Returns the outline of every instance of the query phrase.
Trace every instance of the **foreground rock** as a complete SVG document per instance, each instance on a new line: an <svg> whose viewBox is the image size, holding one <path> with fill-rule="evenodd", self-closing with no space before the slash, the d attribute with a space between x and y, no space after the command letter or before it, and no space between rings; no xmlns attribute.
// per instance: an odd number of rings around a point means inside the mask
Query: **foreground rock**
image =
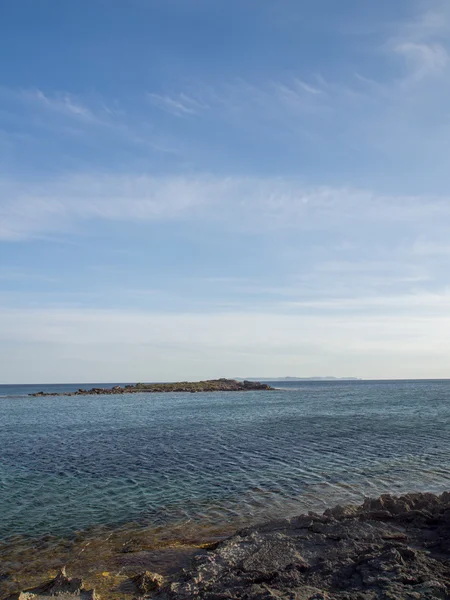
<svg viewBox="0 0 450 600"><path fill-rule="evenodd" d="M58 396L97 395L105 395L131 393L150 393L173 392L189 392L193 393L202 392L224 392L274 390L269 385L257 382L243 381L243 382L227 379L218 379L194 382L161 383L147 384L139 383L134 385L118 386L111 388L93 388L89 390L80 389L74 392L57 393L40 391L29 395L35 397Z"/></svg>
<svg viewBox="0 0 450 600"><path fill-rule="evenodd" d="M146 571L135 576L132 580L136 587L139 593L144 596L150 593L160 589L163 582L163 578L161 575L147 571Z"/></svg>
<svg viewBox="0 0 450 600"><path fill-rule="evenodd" d="M64 569L58 573L55 579L41 586L10 596L8 600L46 600L58 598L60 600L95 600L95 595L93 590L84 590L81 579L72 578L68 578Z"/></svg>
<svg viewBox="0 0 450 600"><path fill-rule="evenodd" d="M155 596L161 600L185 600L193 598L208 600L247 599L334 600L387 600L450 599L450 493L445 493L438 497L431 494L412 494L398 498L383 496L377 500L367 500L362 507L339 507L326 511L323 515L311 514L241 531L218 545L216 549L204 556L196 557L193 569L182 573L180 579L164 588Z"/></svg>

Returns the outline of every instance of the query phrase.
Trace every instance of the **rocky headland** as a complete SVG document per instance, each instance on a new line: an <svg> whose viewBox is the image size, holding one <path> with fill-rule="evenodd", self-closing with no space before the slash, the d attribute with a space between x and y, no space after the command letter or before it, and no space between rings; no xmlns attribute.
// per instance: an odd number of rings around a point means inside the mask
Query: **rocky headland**
<svg viewBox="0 0 450 600"><path fill-rule="evenodd" d="M192 393L211 392L261 391L262 390L274 390L271 386L263 383L245 380L240 381L222 378L223 379L209 380L194 382L158 383L138 383L133 385L119 386L115 386L111 388L100 388L96 387L86 390L81 388L73 392L67 392L61 393L40 391L29 395L34 397L57 396L101 395L123 394L136 393L149 393L188 392Z"/></svg>
<svg viewBox="0 0 450 600"><path fill-rule="evenodd" d="M164 577L150 571L130 573L120 586L109 593L96 588L97 598L117 597L117 589L123 590L122 597L137 598L156 598L160 600L186 600L196 598L204 600L258 599L311 600L387 600L450 599L450 492L438 496L427 494L409 494L398 498L386 495L375 500L367 499L362 506L339 506L322 514L312 513L244 529L224 540L194 554L190 567ZM94 590L83 586L82 579L72 580L62 571L54 581L10 597L22 600L42 600L55 596L69 600L94 598Z"/></svg>

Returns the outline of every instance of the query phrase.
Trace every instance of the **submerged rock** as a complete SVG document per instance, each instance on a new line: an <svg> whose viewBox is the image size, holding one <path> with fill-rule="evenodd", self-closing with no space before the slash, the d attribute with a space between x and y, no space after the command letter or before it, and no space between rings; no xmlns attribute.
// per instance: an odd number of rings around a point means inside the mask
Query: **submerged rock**
<svg viewBox="0 0 450 600"><path fill-rule="evenodd" d="M95 600L95 595L94 590L85 590L81 579L67 577L65 570L63 568L54 579L42 585L32 589L20 592L9 597L9 600L42 600L53 599L56 597L60 600Z"/></svg>
<svg viewBox="0 0 450 600"><path fill-rule="evenodd" d="M246 599L333 600L391 600L450 599L450 494L446 493L439 496L428 494L411 494L398 498L386 495L376 500L368 500L360 507L337 507L320 515L312 513L288 520L271 523L241 531L221 543L206 555L197 557L191 570L183 572L177 580L164 587L156 596L161 600L187 600L193 598L208 600Z"/></svg>

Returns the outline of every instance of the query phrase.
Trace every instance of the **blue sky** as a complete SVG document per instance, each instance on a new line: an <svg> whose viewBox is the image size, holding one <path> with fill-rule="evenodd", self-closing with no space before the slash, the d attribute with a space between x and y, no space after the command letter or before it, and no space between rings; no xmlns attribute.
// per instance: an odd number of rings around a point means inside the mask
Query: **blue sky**
<svg viewBox="0 0 450 600"><path fill-rule="evenodd" d="M88 3L16 0L0 7L0 382L126 381L233 376L348 375L372 378L450 376L450 207L449 184L450 128L450 4L443 0L407 0L368 2L324 0L92 0Z"/></svg>

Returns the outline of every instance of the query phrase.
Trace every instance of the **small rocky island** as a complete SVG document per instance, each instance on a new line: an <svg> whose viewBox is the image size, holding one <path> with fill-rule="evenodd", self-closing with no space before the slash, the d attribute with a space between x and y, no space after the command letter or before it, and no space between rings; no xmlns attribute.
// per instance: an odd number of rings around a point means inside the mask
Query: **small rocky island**
<svg viewBox="0 0 450 600"><path fill-rule="evenodd" d="M274 390L271 386L263 383L245 380L243 381L221 378L222 379L209 380L193 382L159 383L138 383L133 385L117 386L110 388L101 388L95 387L88 390L80 389L73 392L67 392L61 393L40 391L29 395L34 397L57 396L101 395L125 394L134 393L145 393L188 392L192 393L211 392L265 391L266 390Z"/></svg>

